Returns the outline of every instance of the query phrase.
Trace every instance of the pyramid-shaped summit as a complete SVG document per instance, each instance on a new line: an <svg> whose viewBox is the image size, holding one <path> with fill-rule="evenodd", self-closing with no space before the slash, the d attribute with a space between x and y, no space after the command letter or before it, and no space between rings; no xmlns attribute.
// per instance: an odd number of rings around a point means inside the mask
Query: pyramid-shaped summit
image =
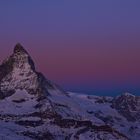
<svg viewBox="0 0 140 140"><path fill-rule="evenodd" d="M47 80L46 79L42 74L37 72L35 69L34 63L32 59L28 53L23 47L22 45L18 43L14 48L13 54L0 65L0 97L3 98L12 94L16 92L15 91L19 89L22 90L24 89L28 91L28 93L35 94L44 94L48 93L47 90L48 86L49 87L53 88L53 85Z"/></svg>
<svg viewBox="0 0 140 140"><path fill-rule="evenodd" d="M27 67L28 64L28 68L29 66L34 72L35 70L35 66L33 61L31 57L28 53L23 47L20 43L17 43L14 48L14 49L12 57L13 57L14 61L16 64L16 66L21 68L22 67ZM17 65L18 64L20 65Z"/></svg>
<svg viewBox="0 0 140 140"><path fill-rule="evenodd" d="M29 54L27 52L20 43L17 43L14 48L14 53L20 53L18 52Z"/></svg>

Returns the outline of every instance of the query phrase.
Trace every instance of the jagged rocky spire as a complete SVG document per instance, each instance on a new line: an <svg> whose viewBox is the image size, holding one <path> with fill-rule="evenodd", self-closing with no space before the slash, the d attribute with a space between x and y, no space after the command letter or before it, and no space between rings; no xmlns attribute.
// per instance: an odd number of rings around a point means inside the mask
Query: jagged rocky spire
<svg viewBox="0 0 140 140"><path fill-rule="evenodd" d="M21 66L25 66L26 63L26 67L28 65L29 67L30 65L30 67L34 72L35 70L35 66L33 61L31 57L28 53L23 47L20 43L17 43L14 48L13 55L15 62L17 62L17 64L19 64Z"/></svg>
<svg viewBox="0 0 140 140"><path fill-rule="evenodd" d="M32 59L28 53L22 46L22 45L18 43L14 48L13 54L0 65L0 95L7 96L8 96L14 93L16 89L24 89L28 91L28 93L35 94L42 94L47 93L47 88L52 86L53 87L44 76L40 73L36 72L34 63Z"/></svg>
<svg viewBox="0 0 140 140"><path fill-rule="evenodd" d="M17 43L14 48L14 52L13 50L14 53L19 53L20 52L28 54L27 52L20 43Z"/></svg>

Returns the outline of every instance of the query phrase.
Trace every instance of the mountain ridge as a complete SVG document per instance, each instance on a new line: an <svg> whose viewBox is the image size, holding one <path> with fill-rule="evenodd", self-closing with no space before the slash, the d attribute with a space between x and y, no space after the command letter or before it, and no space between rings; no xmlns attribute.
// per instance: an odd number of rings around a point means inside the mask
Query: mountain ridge
<svg viewBox="0 0 140 140"><path fill-rule="evenodd" d="M32 92L37 93L45 91L43 92L47 93L47 89L45 89L45 86L53 88L53 84L52 86L47 80L42 73L36 71L34 63L32 59L26 50L18 43L15 47L12 55L3 62L1 66L0 64L0 91L3 92L8 92L12 94L14 89L25 89L29 91L27 92L34 93ZM13 89L8 89L7 85L13 86ZM8 84L7 82L4 86L4 81L7 81L8 78ZM42 88L40 89L34 89L38 87L37 86ZM14 82L10 80L14 80L13 79L15 78ZM41 90L43 91L38 91ZM18 83L17 81L18 79ZM21 84L20 82L21 80ZM30 87L31 86L33 87Z"/></svg>
<svg viewBox="0 0 140 140"><path fill-rule="evenodd" d="M18 43L13 50L13 54L0 65L0 139L13 140L21 140L25 139L30 140L91 140L138 140L140 133L140 97L127 93L120 95L116 97L105 97L90 95L79 95L75 93L66 92L58 86L51 81L45 78L43 74L36 71L34 63L31 57L27 51Z"/></svg>

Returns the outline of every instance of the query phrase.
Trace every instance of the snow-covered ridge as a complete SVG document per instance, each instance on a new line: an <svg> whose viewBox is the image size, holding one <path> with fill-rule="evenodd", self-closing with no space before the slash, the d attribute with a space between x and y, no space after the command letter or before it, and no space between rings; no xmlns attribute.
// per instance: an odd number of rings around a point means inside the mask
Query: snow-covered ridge
<svg viewBox="0 0 140 140"><path fill-rule="evenodd" d="M59 87L51 81L47 79L40 73L36 71L34 63L32 59L26 50L19 44L17 44L14 49L13 54L9 58L4 61L0 67L0 139L13 140L57 140L101 140L138 140L140 135L140 97L127 93L118 96L114 98L112 97L103 97L91 95L81 95L74 93L64 91Z"/></svg>

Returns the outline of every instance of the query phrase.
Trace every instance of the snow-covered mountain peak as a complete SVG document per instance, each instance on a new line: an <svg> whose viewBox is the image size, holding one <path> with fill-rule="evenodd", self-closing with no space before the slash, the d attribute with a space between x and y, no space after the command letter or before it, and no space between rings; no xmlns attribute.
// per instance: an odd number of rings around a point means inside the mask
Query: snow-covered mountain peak
<svg viewBox="0 0 140 140"><path fill-rule="evenodd" d="M124 102L128 102L129 104L130 101L133 102L131 101L135 102L135 101L138 97L130 93L126 92L127 93L124 93L116 97L115 96L115 100L121 100L121 103L123 101Z"/></svg>
<svg viewBox="0 0 140 140"><path fill-rule="evenodd" d="M47 80L41 73L39 73L35 70L35 66L33 61L31 57L25 49L19 44L17 44L14 49L13 54L5 60L3 62L0 66L0 91L2 98L3 98L12 94L15 93L16 90L21 89L21 90L23 89L28 91L28 93L35 94L44 94L48 93L47 91L47 87L50 87L51 84Z"/></svg>
<svg viewBox="0 0 140 140"><path fill-rule="evenodd" d="M35 66L33 61L31 57L28 53L22 46L22 45L18 43L17 45L16 43L16 45L13 52L12 56L9 58L11 59L15 60L14 61L13 67L15 68L16 66L16 68L25 69L27 70L32 69L34 72L35 70Z"/></svg>
<svg viewBox="0 0 140 140"><path fill-rule="evenodd" d="M136 96L128 92L126 92L122 94L122 96L129 97L134 97Z"/></svg>
<svg viewBox="0 0 140 140"><path fill-rule="evenodd" d="M126 117L127 120L132 122L136 121L140 121L140 96L136 96L132 94L128 93L125 93L121 95L116 97L115 99L114 97L113 103L113 107L118 110L119 113L121 114L125 117Z"/></svg>

